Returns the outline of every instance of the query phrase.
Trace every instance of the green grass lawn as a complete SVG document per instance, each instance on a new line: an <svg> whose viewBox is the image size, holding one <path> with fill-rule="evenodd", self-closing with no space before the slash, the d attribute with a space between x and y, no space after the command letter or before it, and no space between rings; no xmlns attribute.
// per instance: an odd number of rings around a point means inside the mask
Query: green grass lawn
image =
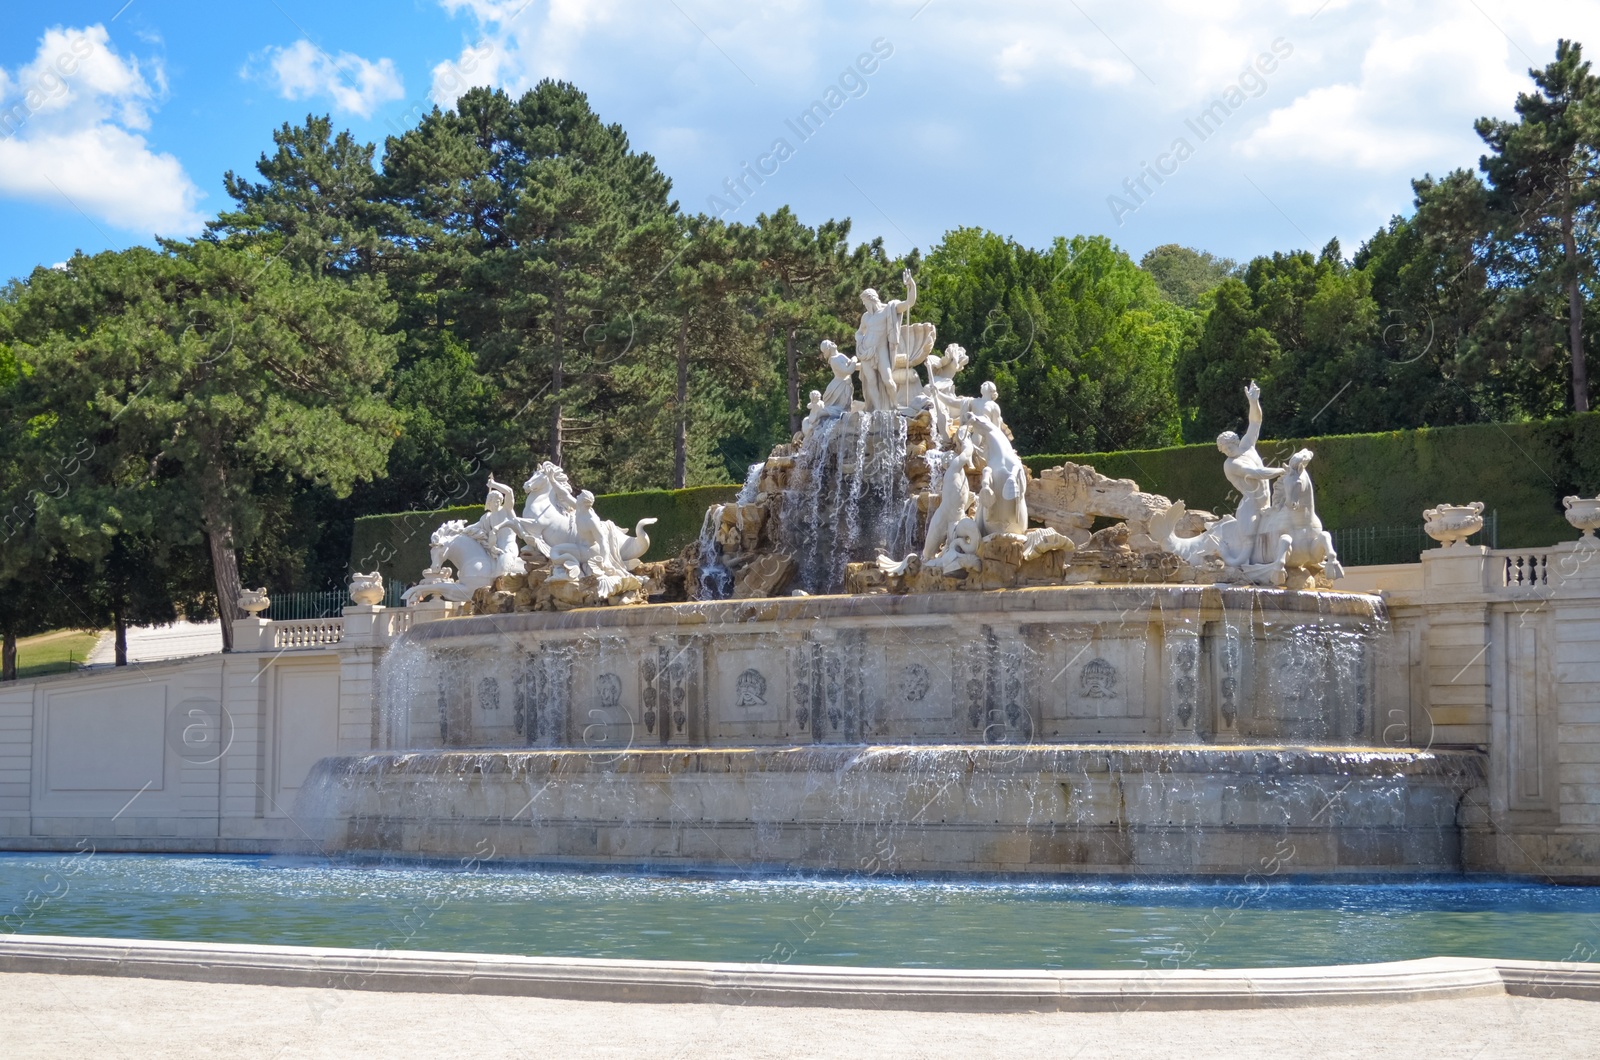
<svg viewBox="0 0 1600 1060"><path fill-rule="evenodd" d="M18 678L22 679L66 672L81 667L100 636L99 632L87 632L79 630L61 630L18 640Z"/></svg>

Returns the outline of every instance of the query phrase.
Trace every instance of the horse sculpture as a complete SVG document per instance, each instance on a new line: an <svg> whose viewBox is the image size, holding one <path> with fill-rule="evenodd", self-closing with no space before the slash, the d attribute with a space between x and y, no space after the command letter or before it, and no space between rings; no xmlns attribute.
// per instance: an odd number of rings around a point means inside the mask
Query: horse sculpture
<svg viewBox="0 0 1600 1060"><path fill-rule="evenodd" d="M976 439L983 447L985 462L979 498L977 516L980 532L985 536L996 533L1024 534L1027 530L1028 514L1026 497L1027 471L1001 427L975 408L964 414L964 423L976 431Z"/></svg>
<svg viewBox="0 0 1600 1060"><path fill-rule="evenodd" d="M430 539L430 567L423 572L424 580L404 592L402 599L408 605L431 598L438 598L454 602L469 602L477 588L490 585L497 575L495 560L480 543L465 533L468 523L464 520L450 520L436 529ZM454 577L446 565L454 568Z"/></svg>
<svg viewBox="0 0 1600 1060"><path fill-rule="evenodd" d="M579 503L563 470L553 463L543 462L523 485L526 494L522 515L522 535L557 566L587 562L593 551L616 556L624 570L636 570L651 544L646 528L659 520L650 517L639 520L632 536L610 521L594 520L593 534L606 538L586 544L579 528Z"/></svg>
<svg viewBox="0 0 1600 1060"><path fill-rule="evenodd" d="M1227 556L1245 556L1250 561L1234 568L1246 581L1269 585L1301 587L1314 581L1318 574L1332 582L1344 574L1330 534L1325 531L1315 511L1313 485L1306 467L1314 453L1304 448L1291 456L1271 493L1271 502L1259 515L1253 536L1246 523L1228 515L1197 536L1180 536L1177 531L1187 514L1182 500L1150 520L1151 533L1164 549L1195 565L1224 564Z"/></svg>
<svg viewBox="0 0 1600 1060"><path fill-rule="evenodd" d="M1261 521L1258 559L1275 570L1273 582L1280 585L1287 583L1289 570L1320 571L1327 579L1334 580L1344 575L1330 534L1325 531L1315 510L1313 486L1306 466L1313 457L1311 449L1301 449L1291 456L1274 490L1272 505Z"/></svg>

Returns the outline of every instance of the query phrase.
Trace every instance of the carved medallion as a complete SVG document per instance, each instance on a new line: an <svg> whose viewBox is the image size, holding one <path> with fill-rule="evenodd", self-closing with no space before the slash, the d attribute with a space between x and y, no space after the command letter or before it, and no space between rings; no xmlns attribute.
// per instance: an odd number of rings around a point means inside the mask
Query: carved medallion
<svg viewBox="0 0 1600 1060"><path fill-rule="evenodd" d="M1119 676L1116 667L1104 658L1096 657L1083 667L1079 678L1080 692L1083 697L1091 699L1113 698L1117 696L1116 686Z"/></svg>
<svg viewBox="0 0 1600 1060"><path fill-rule="evenodd" d="M736 702L739 707L748 708L766 705L767 680L761 672L753 667L743 671L736 679Z"/></svg>
<svg viewBox="0 0 1600 1060"><path fill-rule="evenodd" d="M919 663L911 663L901 669L898 682L901 695L908 702L919 702L924 699L930 689L930 675L926 667Z"/></svg>

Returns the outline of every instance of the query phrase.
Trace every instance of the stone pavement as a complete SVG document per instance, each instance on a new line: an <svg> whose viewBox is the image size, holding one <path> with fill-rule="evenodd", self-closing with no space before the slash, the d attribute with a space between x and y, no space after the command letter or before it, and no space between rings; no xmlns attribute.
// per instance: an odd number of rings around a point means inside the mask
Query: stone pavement
<svg viewBox="0 0 1600 1060"><path fill-rule="evenodd" d="M1157 1012L982 1014L597 1002L477 995L387 993L70 975L13 973L0 976L0 1053L10 1060L75 1056L148 1059L228 1056L237 1060L354 1057L587 1057L669 1060L692 1058L872 1057L876 1060L919 1057L1069 1059L1134 1056L1145 1058L1378 1057L1475 1060L1580 1058L1600 1055L1600 1003L1496 996L1377 1005Z"/></svg>
<svg viewBox="0 0 1600 1060"><path fill-rule="evenodd" d="M194 623L181 620L170 625L129 628L126 632L130 665L220 652L222 647L220 621ZM108 665L114 663L114 633L104 632L88 657L88 665Z"/></svg>

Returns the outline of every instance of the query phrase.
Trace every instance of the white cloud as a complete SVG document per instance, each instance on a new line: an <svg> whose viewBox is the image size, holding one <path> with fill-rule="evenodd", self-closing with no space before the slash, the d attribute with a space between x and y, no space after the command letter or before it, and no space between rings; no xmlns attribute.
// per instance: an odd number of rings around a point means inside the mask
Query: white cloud
<svg viewBox="0 0 1600 1060"><path fill-rule="evenodd" d="M1600 24L1593 12L1581 16L1576 8L1563 17L1534 6L1494 9L1434 2L1419 10L1380 10L1361 14L1361 35L1344 43L1344 76L1323 79L1277 109L1239 147L1251 159L1281 159L1392 173L1439 172L1458 164L1471 168L1484 147L1471 126L1475 118L1488 114L1510 117L1517 94L1531 88L1526 69L1551 62L1554 49L1536 43L1564 35L1593 40Z"/></svg>
<svg viewBox="0 0 1600 1060"><path fill-rule="evenodd" d="M743 90L793 82L797 90L810 87L818 74L818 53L863 46L875 34L840 25L823 0L776 0L735 8L709 0L681 0L668 4L631 0L437 0L448 14L470 16L477 26L473 41L453 60L438 64L433 70L432 99L441 106L449 106L470 86L490 86L520 94L545 78L577 80L582 87L596 80L597 63L611 74L681 87L719 84L723 75L733 75Z"/></svg>
<svg viewBox="0 0 1600 1060"><path fill-rule="evenodd" d="M336 111L370 117L378 105L403 98L404 86L391 58L380 58L376 63L346 51L333 57L304 38L286 48L268 48L271 72L280 95L286 99L297 101L323 95L331 100Z"/></svg>
<svg viewBox="0 0 1600 1060"><path fill-rule="evenodd" d="M116 54L102 25L79 29L54 28L43 34L35 60L13 71L0 71L0 194L74 207L91 217L128 231L178 236L196 233L205 221L196 207L202 194L173 155L153 151L139 131L148 130L150 110L164 98L167 80L158 62L143 68L138 60Z"/></svg>

